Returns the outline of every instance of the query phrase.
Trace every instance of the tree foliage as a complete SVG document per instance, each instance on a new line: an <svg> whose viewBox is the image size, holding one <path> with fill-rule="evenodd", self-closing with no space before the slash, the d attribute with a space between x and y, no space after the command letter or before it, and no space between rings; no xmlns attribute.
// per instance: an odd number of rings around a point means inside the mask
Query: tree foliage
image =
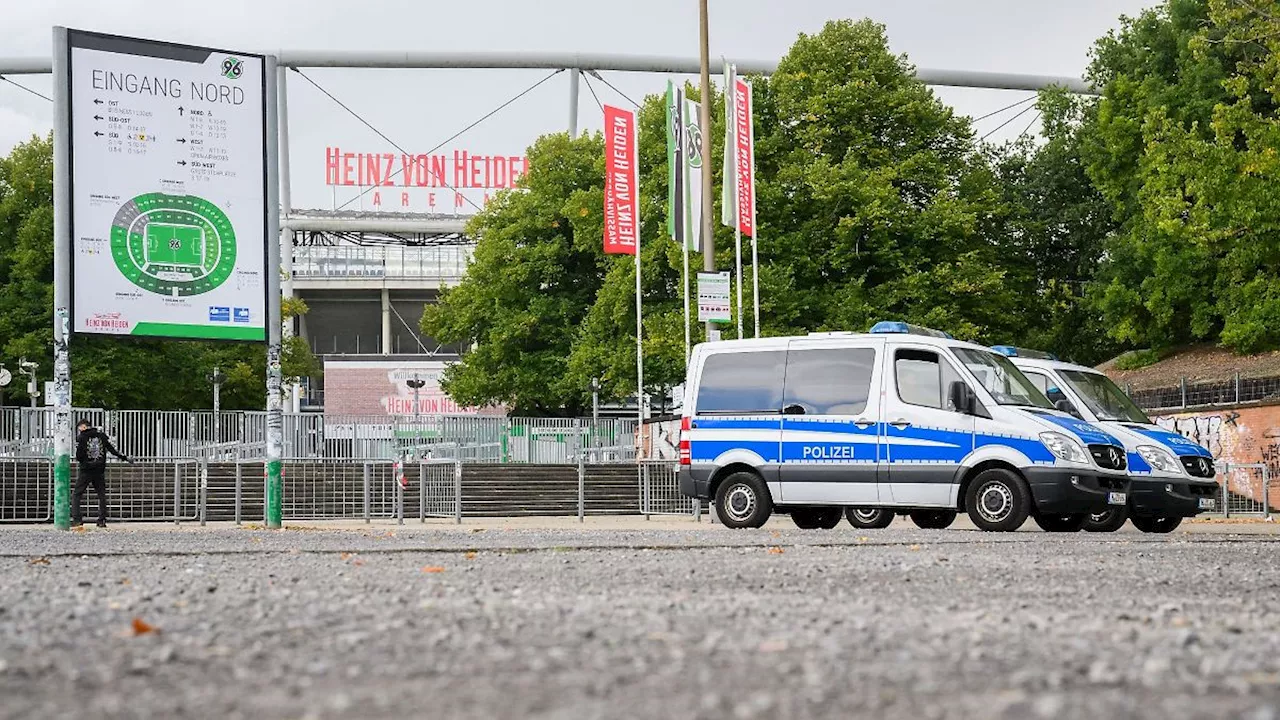
<svg viewBox="0 0 1280 720"><path fill-rule="evenodd" d="M71 345L74 402L79 406L137 409L208 408L212 390L205 376L217 364L227 373L221 400L228 409L261 409L265 403L265 351L261 345L126 339L76 335ZM46 136L18 145L6 158L0 158L0 363L15 372L21 357L39 363L42 378L49 379L52 369L53 277L53 170L51 139ZM304 341L295 338L286 343L281 363L287 377L318 375L318 364ZM7 396L12 399L26 398L25 384L16 381ZM307 312L302 301L288 301L284 310L295 315Z"/></svg>
<svg viewBox="0 0 1280 720"><path fill-rule="evenodd" d="M1095 290L1096 301L1117 341L1161 348L1192 342L1215 341L1241 352L1280 347L1280 159L1276 158L1280 141L1280 16L1273 4L1226 0L1169 0L1165 5L1125 21L1121 29L1098 42L1090 74L1105 92L1083 142L1089 176L1109 202L1120 229L1110 238Z"/></svg>

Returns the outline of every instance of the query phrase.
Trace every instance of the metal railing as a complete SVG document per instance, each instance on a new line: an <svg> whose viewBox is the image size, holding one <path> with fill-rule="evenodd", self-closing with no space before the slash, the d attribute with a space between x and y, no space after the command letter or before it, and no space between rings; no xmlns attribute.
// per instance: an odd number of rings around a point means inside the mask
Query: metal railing
<svg viewBox="0 0 1280 720"><path fill-rule="evenodd" d="M1239 464L1223 463L1218 467L1219 481L1221 486L1222 514L1228 517L1232 515L1259 515L1271 519L1271 479L1268 466L1264 464Z"/></svg>
<svg viewBox="0 0 1280 720"><path fill-rule="evenodd" d="M687 497L680 493L678 479L679 465L662 459L661 461L642 461L637 464L641 505L641 514L646 516L655 515L691 515L696 519L700 519L702 503L698 500Z"/></svg>
<svg viewBox="0 0 1280 720"><path fill-rule="evenodd" d="M1280 399L1280 377L1242 378L1238 374L1230 380L1201 383L1189 383L1185 377L1181 378L1178 385L1169 387L1137 390L1126 386L1126 391L1138 406L1146 410L1166 410L1231 405Z"/></svg>
<svg viewBox="0 0 1280 720"><path fill-rule="evenodd" d="M434 416L417 418L300 413L284 415L284 456L300 459L393 460L412 450L417 456L480 463L576 464L579 453L586 453L587 462L614 463L635 461L635 419L510 418L495 416ZM257 460L264 457L267 415L263 412L222 412L216 422L210 411L110 411L82 409L73 411L76 418L86 418L106 432L123 454L136 459L182 457L211 461ZM0 411L0 457L49 457L52 449L52 410L47 408L6 408Z"/></svg>
<svg viewBox="0 0 1280 720"><path fill-rule="evenodd" d="M52 463L44 460L33 461L10 458L0 458L0 523L15 523L50 522L53 518L53 480Z"/></svg>
<svg viewBox="0 0 1280 720"><path fill-rule="evenodd" d="M387 279L406 278L421 279L430 278L455 282L464 276L475 248L468 245L438 246L315 246L294 248L293 275L300 278L358 278Z"/></svg>

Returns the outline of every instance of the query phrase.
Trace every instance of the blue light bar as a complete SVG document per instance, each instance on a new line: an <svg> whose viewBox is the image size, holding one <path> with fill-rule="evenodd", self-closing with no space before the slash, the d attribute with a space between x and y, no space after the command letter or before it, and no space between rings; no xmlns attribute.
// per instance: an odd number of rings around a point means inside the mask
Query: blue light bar
<svg viewBox="0 0 1280 720"><path fill-rule="evenodd" d="M926 336L949 339L954 339L951 335L945 332L919 326L899 321L884 321L874 324L869 333L876 334L909 334Z"/></svg>
<svg viewBox="0 0 1280 720"><path fill-rule="evenodd" d="M1056 361L1060 360L1057 356L1051 353L1036 350L1021 348L1007 345L991 346L991 348L994 352L1009 357L1023 357L1031 359L1039 359Z"/></svg>

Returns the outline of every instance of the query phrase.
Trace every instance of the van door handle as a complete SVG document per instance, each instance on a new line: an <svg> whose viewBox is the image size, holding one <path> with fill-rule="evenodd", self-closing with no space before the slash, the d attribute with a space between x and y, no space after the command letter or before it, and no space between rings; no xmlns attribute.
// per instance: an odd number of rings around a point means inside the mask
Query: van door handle
<svg viewBox="0 0 1280 720"><path fill-rule="evenodd" d="M865 419L858 419L854 421L855 426L859 427L861 429L866 429L874 425L874 421L869 420Z"/></svg>
<svg viewBox="0 0 1280 720"><path fill-rule="evenodd" d="M910 422L904 419L900 418L889 423L893 427L900 430L904 429L910 426L912 424Z"/></svg>

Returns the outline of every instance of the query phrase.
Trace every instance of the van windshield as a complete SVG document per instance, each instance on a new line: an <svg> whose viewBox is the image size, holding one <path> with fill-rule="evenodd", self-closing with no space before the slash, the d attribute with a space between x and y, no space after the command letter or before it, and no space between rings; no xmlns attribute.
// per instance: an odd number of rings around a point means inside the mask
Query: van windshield
<svg viewBox="0 0 1280 720"><path fill-rule="evenodd" d="M1053 409L1053 405L1006 357L985 351L966 348L952 348L955 354L999 404L1004 405L1037 407Z"/></svg>
<svg viewBox="0 0 1280 720"><path fill-rule="evenodd" d="M1102 374L1069 370L1058 370L1060 375L1099 419L1105 421L1120 421L1147 424L1152 422L1111 379Z"/></svg>

